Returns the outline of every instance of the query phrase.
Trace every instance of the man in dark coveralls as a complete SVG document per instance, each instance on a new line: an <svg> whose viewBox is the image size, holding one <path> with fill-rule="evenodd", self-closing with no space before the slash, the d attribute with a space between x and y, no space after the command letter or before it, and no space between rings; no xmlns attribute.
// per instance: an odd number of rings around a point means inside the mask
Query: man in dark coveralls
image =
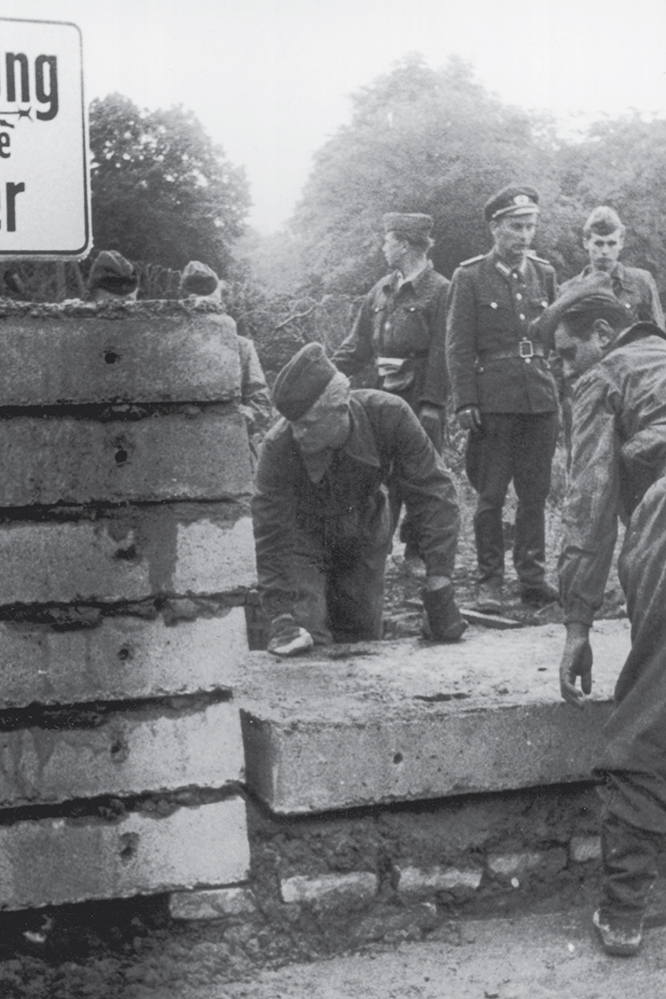
<svg viewBox="0 0 666 999"><path fill-rule="evenodd" d="M452 579L459 523L454 487L437 452L409 406L398 397L372 389L351 391L347 377L335 368L318 342L304 346L277 376L272 401L283 417L267 434L260 455L252 507L260 596L264 611L271 623L269 651L277 655L293 655L314 645L382 638L384 571L394 527L385 486L390 476L397 480L412 520L427 574L423 598L428 621L428 637L440 642L460 639L466 627L455 602Z"/></svg>
<svg viewBox="0 0 666 999"><path fill-rule="evenodd" d="M570 289L539 321L546 336L551 328L566 380L573 381L572 463L564 511L564 536L559 568L562 603L567 634L560 672L562 696L581 708L591 690L592 653L588 632L602 600L617 535L618 516L627 526L618 569L632 626L632 648L616 685L614 710L604 729L594 768L604 781L599 788L604 803L601 830L604 877L602 900L593 919L607 953L630 955L638 951L648 896L656 875L656 851L666 840L666 335L656 324L640 322L627 328L626 308L614 295L609 287L592 295L585 282Z"/></svg>
<svg viewBox="0 0 666 999"><path fill-rule="evenodd" d="M546 359L544 346L530 334L530 325L556 297L556 278L551 264L528 251L536 231L539 195L533 187L511 185L491 197L483 209L495 244L490 253L463 262L453 275L448 308L446 357L456 413L461 427L469 432L466 460L468 478L478 494L474 523L478 565L477 607L488 613L502 612L504 549L502 513L509 484L512 480L518 498L513 556L523 602L540 607L557 599L557 593L545 580L545 503L550 488L551 466L558 426L557 389Z"/></svg>
<svg viewBox="0 0 666 999"><path fill-rule="evenodd" d="M374 285L363 301L350 334L331 357L339 370L351 377L372 361L377 374L375 386L403 398L415 412L438 452L442 450L443 421L446 390L446 371L443 351L446 331L446 299L450 282L433 268L426 254L434 244L430 234L434 224L431 216L418 213L388 213L383 216L384 239L383 252L391 272ZM418 545L408 514L401 525L401 539L406 543L405 557L416 556ZM394 520L398 520L402 499L395 483L390 483L390 499Z"/></svg>

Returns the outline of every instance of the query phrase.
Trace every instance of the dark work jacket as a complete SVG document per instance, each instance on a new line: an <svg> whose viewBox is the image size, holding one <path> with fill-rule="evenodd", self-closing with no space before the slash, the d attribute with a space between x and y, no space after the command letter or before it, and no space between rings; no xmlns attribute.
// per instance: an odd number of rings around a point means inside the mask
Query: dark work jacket
<svg viewBox="0 0 666 999"><path fill-rule="evenodd" d="M432 268L429 261L427 267L412 281L406 281L398 288L399 273L395 272L382 278L365 297L354 323L353 330L331 357L333 362L344 374L353 375L378 357L409 358L407 368L413 377L410 385L398 393L416 410L423 402L443 407L446 394L446 376L444 350L446 327L446 303L449 281ZM385 387L378 377L377 388Z"/></svg>
<svg viewBox="0 0 666 999"><path fill-rule="evenodd" d="M564 534L559 569L565 622L576 621L590 625L602 602L617 535L618 518L627 520L651 484L666 471L666 342L663 331L653 324L639 323L624 331L604 357L581 376L574 386L572 410L573 421L571 466L563 513Z"/></svg>
<svg viewBox="0 0 666 999"><path fill-rule="evenodd" d="M340 552L344 559L388 544L394 527L389 521L385 483L395 478L415 527L428 575L452 575L459 523L459 513L452 481L441 460L410 407L402 400L380 390L364 389L350 393L351 432L346 444L335 452L321 482L314 484L310 479L288 421L281 419L265 437L260 455L252 507L259 585L262 602L271 619L292 609L298 587L292 566L292 554L311 553L314 560Z"/></svg>
<svg viewBox="0 0 666 999"><path fill-rule="evenodd" d="M446 357L455 410L474 405L484 412L513 413L536 413L551 412L557 410L557 393L554 380L545 357L521 358L518 354L518 342L528 337L529 326L555 298L556 288L555 272L548 262L527 256L524 273L510 271L493 249L489 254L464 263L454 273L448 299ZM514 350L515 357L493 358L493 353Z"/></svg>

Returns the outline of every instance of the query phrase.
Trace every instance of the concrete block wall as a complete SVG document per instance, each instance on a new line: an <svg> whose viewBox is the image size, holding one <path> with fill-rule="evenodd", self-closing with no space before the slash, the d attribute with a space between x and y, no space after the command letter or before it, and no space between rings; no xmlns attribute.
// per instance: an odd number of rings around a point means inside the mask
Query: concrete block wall
<svg viewBox="0 0 666 999"><path fill-rule="evenodd" d="M249 505L251 474L249 446L239 405L240 369L234 322L209 307L158 301L96 305L31 305L0 303L0 564L0 908L11 909L191 888L215 889L243 882L250 863L244 804L237 791L244 772L242 737L230 683L247 652L243 596L256 577Z"/></svg>

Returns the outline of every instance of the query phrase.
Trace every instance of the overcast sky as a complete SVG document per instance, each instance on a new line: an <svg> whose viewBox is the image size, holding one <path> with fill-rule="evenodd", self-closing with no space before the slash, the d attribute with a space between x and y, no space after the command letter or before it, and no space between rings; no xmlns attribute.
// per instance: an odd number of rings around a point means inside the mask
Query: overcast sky
<svg viewBox="0 0 666 999"><path fill-rule="evenodd" d="M666 0L435 0L218 0L0 0L1 17L73 21L83 33L86 100L118 91L150 110L179 103L193 110L213 139L223 145L229 160L246 168L254 204L250 221L264 232L275 230L289 217L311 166L312 155L350 116L349 95L390 69L409 52L421 52L430 66L439 69L453 52L471 61L481 82L505 100L528 108L550 109L561 116L578 112L589 118L617 114L631 107L666 116Z"/></svg>

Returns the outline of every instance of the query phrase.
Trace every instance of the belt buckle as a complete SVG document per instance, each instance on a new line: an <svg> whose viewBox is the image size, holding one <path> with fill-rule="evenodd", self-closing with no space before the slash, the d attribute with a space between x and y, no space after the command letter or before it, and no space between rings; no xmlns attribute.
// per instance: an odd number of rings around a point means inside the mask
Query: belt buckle
<svg viewBox="0 0 666 999"><path fill-rule="evenodd" d="M534 356L534 351L533 342L528 339L524 339L519 342L519 356L522 358L530 358Z"/></svg>

